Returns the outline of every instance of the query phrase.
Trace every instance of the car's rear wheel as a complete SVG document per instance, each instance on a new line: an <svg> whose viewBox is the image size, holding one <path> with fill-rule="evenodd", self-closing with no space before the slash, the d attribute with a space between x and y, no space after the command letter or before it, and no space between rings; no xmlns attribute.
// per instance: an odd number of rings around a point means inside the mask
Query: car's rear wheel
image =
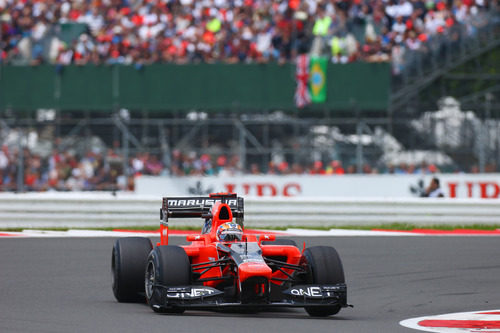
<svg viewBox="0 0 500 333"><path fill-rule="evenodd" d="M146 266L148 255L152 249L151 241L147 238L139 237L129 237L127 238L121 238L116 241L112 251L111 265L112 277L112 288L116 299L120 302L144 302L145 299L143 295L144 291L144 285L143 281L144 275L144 270Z"/></svg>
<svg viewBox="0 0 500 333"><path fill-rule="evenodd" d="M309 268L308 278L306 282L312 284L332 284L345 283L345 278L342 263L338 254L335 248L326 246L317 246L315 247L307 248L304 252L303 257ZM316 317L324 317L336 314L340 311L341 307L340 305L334 305L332 306L315 306L305 307L306 312L310 315Z"/></svg>
<svg viewBox="0 0 500 333"><path fill-rule="evenodd" d="M167 307L162 300L162 296L164 293L164 287L183 286L187 286L191 284L191 267L189 259L183 247L167 245L169 246L158 246L150 253L148 258L147 263L144 281L146 296L149 305L155 312L166 313L182 313L185 309L178 307Z"/></svg>

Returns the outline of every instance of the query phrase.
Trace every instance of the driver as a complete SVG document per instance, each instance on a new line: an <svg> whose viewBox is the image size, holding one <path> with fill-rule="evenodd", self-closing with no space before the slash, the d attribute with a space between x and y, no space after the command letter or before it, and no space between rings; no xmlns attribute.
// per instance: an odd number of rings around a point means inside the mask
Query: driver
<svg viewBox="0 0 500 333"><path fill-rule="evenodd" d="M222 242L224 242L241 241L243 236L243 231L242 227L238 224L237 223L227 222L228 223L221 224L217 229L217 239Z"/></svg>

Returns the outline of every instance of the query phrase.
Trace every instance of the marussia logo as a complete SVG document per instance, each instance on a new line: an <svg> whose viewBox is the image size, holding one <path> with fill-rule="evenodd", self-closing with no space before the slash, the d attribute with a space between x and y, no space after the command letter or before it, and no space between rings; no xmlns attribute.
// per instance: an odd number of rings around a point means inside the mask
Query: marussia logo
<svg viewBox="0 0 500 333"><path fill-rule="evenodd" d="M212 206L215 202L219 202L222 200L220 199L168 199L168 206L171 207L193 207L208 206ZM235 199L230 199L225 202L231 207L236 207L237 205L237 200Z"/></svg>

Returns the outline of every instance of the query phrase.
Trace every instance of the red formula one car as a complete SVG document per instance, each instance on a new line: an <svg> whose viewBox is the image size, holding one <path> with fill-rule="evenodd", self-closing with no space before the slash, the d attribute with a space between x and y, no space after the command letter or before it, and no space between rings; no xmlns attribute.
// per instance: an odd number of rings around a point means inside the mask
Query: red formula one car
<svg viewBox="0 0 500 333"><path fill-rule="evenodd" d="M294 241L287 239L276 239L275 235L260 235L248 234L243 231L243 199L234 194L218 193L205 197L164 198L160 214L161 222L160 231L161 240L154 249L149 238L134 237L117 239L112 255L113 291L118 302L144 301L144 294L148 303L155 312L168 313L181 313L188 309L249 308L254 310L269 307L303 307L312 316L322 317L337 314L342 307L348 307L346 297L347 292L342 264L337 252L333 247L319 246L299 250ZM205 221L201 234L187 236L188 245L180 246L168 245L168 222L170 218L185 218L201 217Z"/></svg>

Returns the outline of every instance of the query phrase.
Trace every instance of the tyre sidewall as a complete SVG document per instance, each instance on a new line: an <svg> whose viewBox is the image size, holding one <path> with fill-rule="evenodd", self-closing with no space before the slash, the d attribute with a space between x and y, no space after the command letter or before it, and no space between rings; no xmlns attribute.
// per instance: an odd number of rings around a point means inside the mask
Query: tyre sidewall
<svg viewBox="0 0 500 333"><path fill-rule="evenodd" d="M159 252L156 247L156 249L152 250L149 255L145 274L146 274L145 279L148 279L148 272L150 269L154 270L155 277L153 282L156 286L157 284L164 285L161 281L160 275L161 269L162 271L160 258L161 254ZM145 286L146 292L146 296L148 304L152 307L155 305L162 305L162 289L154 286L152 286L152 290L149 294L147 290L148 286Z"/></svg>
<svg viewBox="0 0 500 333"><path fill-rule="evenodd" d="M165 293L163 287L178 286L184 286L191 285L191 268L189 259L183 248L176 246L158 246L149 254L145 272L145 285L147 282L149 269L153 269L155 274L151 294L146 293L148 303L155 312L181 312L179 311L168 311L157 307L165 305Z"/></svg>
<svg viewBox="0 0 500 333"><path fill-rule="evenodd" d="M339 256L337 252L333 247L324 246L310 247L304 251L303 264L307 266L308 273L307 271L306 283L313 284L332 284L345 283L345 278L342 264ZM314 317L324 317L336 314L340 311L341 307L340 305L335 305L331 306L316 306L304 307L308 314Z"/></svg>
<svg viewBox="0 0 500 333"><path fill-rule="evenodd" d="M112 251L112 289L116 299L120 302L131 302L144 301L144 299L140 294L144 292L143 275L148 255L152 248L151 242L148 238L134 237L128 238L121 238L116 241Z"/></svg>
<svg viewBox="0 0 500 333"><path fill-rule="evenodd" d="M313 284L330 284L345 283L345 277L342 263L338 254L335 248L326 246L318 246L316 247L307 248L304 252L304 258L309 270L308 275L307 282Z"/></svg>

